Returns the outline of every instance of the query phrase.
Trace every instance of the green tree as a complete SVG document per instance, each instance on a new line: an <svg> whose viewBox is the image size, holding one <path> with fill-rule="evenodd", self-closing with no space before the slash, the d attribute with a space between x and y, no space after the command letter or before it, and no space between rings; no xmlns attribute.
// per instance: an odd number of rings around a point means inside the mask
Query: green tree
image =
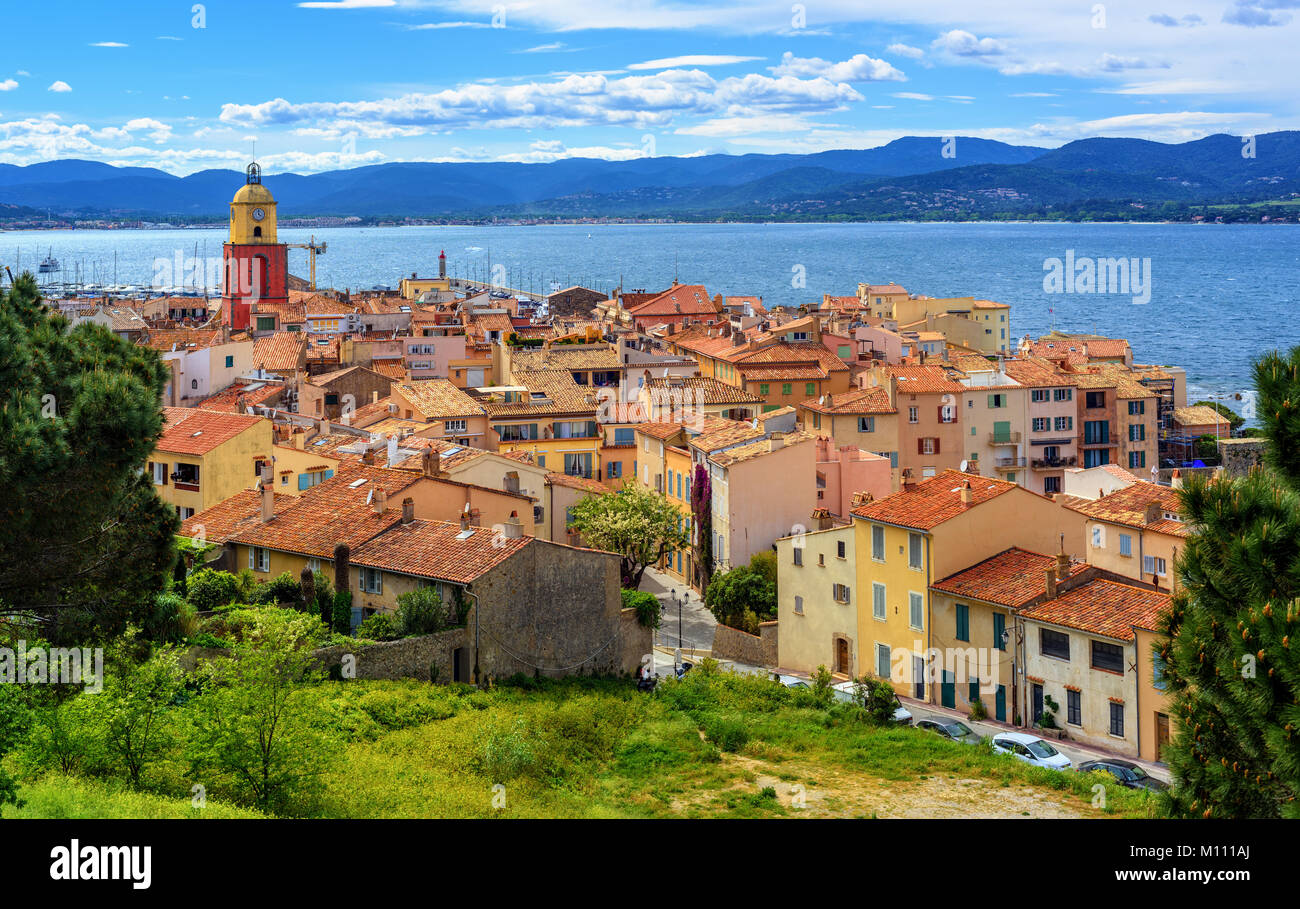
<svg viewBox="0 0 1300 909"><path fill-rule="evenodd" d="M668 553L688 548L690 541L683 529L683 515L662 495L631 483L614 492L587 497L573 507L570 528L578 531L588 546L617 554L621 560L622 588L638 589L646 567L656 563Z"/></svg>
<svg viewBox="0 0 1300 909"><path fill-rule="evenodd" d="M744 565L716 575L711 582L705 596L705 604L720 623L754 634L758 633L758 625L775 617L777 612L776 586L763 572L761 562L759 571L750 565Z"/></svg>
<svg viewBox="0 0 1300 909"><path fill-rule="evenodd" d="M1266 437L1265 467L1241 478L1189 478L1181 492L1182 514L1192 530L1177 564L1179 586L1162 627L1168 637L1157 646L1176 722L1175 736L1164 752L1174 776L1171 811L1182 817L1300 817L1300 648L1292 641L1300 622L1300 347L1285 357L1275 353L1261 358L1254 367L1258 412Z"/></svg>
<svg viewBox="0 0 1300 909"><path fill-rule="evenodd" d="M281 813L303 813L319 794L319 772L331 759L331 744L314 729L303 687L324 677L312 654L311 641L319 626L313 615L266 609L230 657L212 661L202 669L203 690L195 700L188 752L193 772L201 782L209 774L232 781L234 791L263 810Z"/></svg>
<svg viewBox="0 0 1300 909"><path fill-rule="evenodd" d="M449 610L434 587L427 586L400 594L397 598L398 607L395 625L400 636L422 635L435 633L447 629L451 624Z"/></svg>
<svg viewBox="0 0 1300 909"><path fill-rule="evenodd" d="M93 696L82 695L78 698L91 697L95 716L102 728L104 749L125 772L132 786L139 786L145 770L165 752L173 740L167 712L184 685L176 649L165 647L143 662L135 662L126 652L132 643L128 640L114 654L106 674L103 691Z"/></svg>
<svg viewBox="0 0 1300 909"><path fill-rule="evenodd" d="M0 296L0 487L6 491L0 504L0 615L22 615L42 625L42 635L56 644L118 634L168 583L176 557L174 536L180 525L175 509L159 500L144 467L162 431L161 397L168 374L156 352L117 337L103 327L85 321L71 328L66 319L43 304L33 276L25 274Z"/></svg>

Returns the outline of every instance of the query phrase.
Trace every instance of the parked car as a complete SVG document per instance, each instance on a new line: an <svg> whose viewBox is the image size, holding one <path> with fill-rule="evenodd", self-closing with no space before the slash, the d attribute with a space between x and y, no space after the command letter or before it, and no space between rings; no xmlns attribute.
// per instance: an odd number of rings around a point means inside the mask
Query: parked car
<svg viewBox="0 0 1300 909"><path fill-rule="evenodd" d="M778 682L788 688L798 688L807 689L811 687L807 680L801 678L796 676L784 675L773 673L773 680Z"/></svg>
<svg viewBox="0 0 1300 909"><path fill-rule="evenodd" d="M968 726L960 721L937 717L928 717L915 722L917 728L929 731L951 740L965 744L980 744L985 739Z"/></svg>
<svg viewBox="0 0 1300 909"><path fill-rule="evenodd" d="M1138 765L1128 761L1117 759L1106 759L1085 762L1079 765L1078 771L1082 773L1096 771L1109 772L1124 787L1134 789L1144 789L1157 792L1167 790L1169 785L1163 781L1149 775L1145 769Z"/></svg>
<svg viewBox="0 0 1300 909"><path fill-rule="evenodd" d="M854 682L850 681L835 683L832 687L835 699L852 704L854 700ZM913 721L913 716L905 707L900 704L893 714L893 721L903 725L911 725Z"/></svg>
<svg viewBox="0 0 1300 909"><path fill-rule="evenodd" d="M994 752L1008 753L1029 764L1057 770L1069 770L1072 766L1070 759L1056 749L1052 745L1037 737L1023 733L1010 732L993 735L991 742Z"/></svg>

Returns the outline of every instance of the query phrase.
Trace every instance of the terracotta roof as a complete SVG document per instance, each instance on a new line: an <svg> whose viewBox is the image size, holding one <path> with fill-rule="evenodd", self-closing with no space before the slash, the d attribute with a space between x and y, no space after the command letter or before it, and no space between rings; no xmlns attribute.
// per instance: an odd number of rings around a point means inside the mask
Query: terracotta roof
<svg viewBox="0 0 1300 909"><path fill-rule="evenodd" d="M1095 520L1181 536L1186 536L1190 530L1182 522L1165 518L1164 514L1180 514L1180 506L1178 490L1146 481L1136 479L1131 484L1094 500L1068 506L1073 510ZM1147 507L1152 504L1159 506L1156 520L1150 522L1146 521Z"/></svg>
<svg viewBox="0 0 1300 909"><path fill-rule="evenodd" d="M1016 484L997 479L970 475L952 470L946 470L935 476L908 486L896 493L853 509L852 513L857 517L922 530L928 530L989 500L1018 488ZM962 487L968 482L971 486L972 504L964 504L961 500Z"/></svg>
<svg viewBox="0 0 1300 909"><path fill-rule="evenodd" d="M612 491L609 487L597 480L563 474L559 472L548 472L546 482L551 485L557 485L580 490L599 495Z"/></svg>
<svg viewBox="0 0 1300 909"><path fill-rule="evenodd" d="M489 570L534 542L532 537L502 538L490 528L472 527L465 539L459 523L416 520L407 526L399 523L360 546L351 556L351 562L356 565L390 572L463 584L472 582Z"/></svg>
<svg viewBox="0 0 1300 909"><path fill-rule="evenodd" d="M283 326L291 324L302 324L305 320L304 308L302 302L273 303L259 302L255 307L254 316L259 314L268 315L273 314L279 316L279 324Z"/></svg>
<svg viewBox="0 0 1300 909"><path fill-rule="evenodd" d="M209 543L221 544L238 532L261 521L261 492L257 489L245 489L215 505L196 513L181 523L181 535L193 538L201 533ZM273 493L277 512L296 504L296 497L287 494Z"/></svg>
<svg viewBox="0 0 1300 909"><path fill-rule="evenodd" d="M1173 418L1174 422L1184 426L1197 426L1223 424L1230 425L1230 421L1215 409L1205 405L1194 405L1175 408L1173 412Z"/></svg>
<svg viewBox="0 0 1300 909"><path fill-rule="evenodd" d="M268 383L248 383L240 382L232 385L220 392L202 400L196 406L205 410L229 413L247 413L245 409L240 409L239 402L242 397L245 407L263 405L274 406L285 391L284 385Z"/></svg>
<svg viewBox="0 0 1300 909"><path fill-rule="evenodd" d="M301 303L305 316L324 316L341 315L358 312L357 306L317 293L304 298Z"/></svg>
<svg viewBox="0 0 1300 909"><path fill-rule="evenodd" d="M690 391L693 399L683 402L689 404L714 405L745 403L762 403L763 397L720 381L712 377L667 377L649 379L643 387L652 392L671 395L675 390Z"/></svg>
<svg viewBox="0 0 1300 909"><path fill-rule="evenodd" d="M741 444L765 436L765 430L753 426L750 422L738 421L720 421L725 425L712 427L690 439L690 446L709 455L725 448Z"/></svg>
<svg viewBox="0 0 1300 909"><path fill-rule="evenodd" d="M234 542L314 557L332 559L335 546L341 543L355 551L361 544L401 520L400 491L421 478L411 472L378 468L351 462L340 462L334 476L304 492L295 502L282 510L278 508L271 521L253 523L231 537ZM367 500L375 491L383 489L388 497L385 513L378 514Z"/></svg>
<svg viewBox="0 0 1300 909"><path fill-rule="evenodd" d="M951 379L943 368L938 366L887 366L885 371L897 379L897 394L932 393L943 393L960 394L968 391L967 387Z"/></svg>
<svg viewBox="0 0 1300 909"><path fill-rule="evenodd" d="M163 407L165 422L164 431L156 446L157 451L173 454L192 455L204 455L240 434L262 423L270 424L264 417L220 412L196 408Z"/></svg>
<svg viewBox="0 0 1300 909"><path fill-rule="evenodd" d="M586 345L556 345L540 350L521 349L512 355L512 365L514 369L583 371L588 370L618 371L623 368L617 351L607 343Z"/></svg>
<svg viewBox="0 0 1300 909"><path fill-rule="evenodd" d="M762 439L711 454L709 460L724 467L748 461L816 439L816 435L810 432L796 431L782 436L780 448L773 449L773 438Z"/></svg>
<svg viewBox="0 0 1300 909"><path fill-rule="evenodd" d="M393 383L392 394L405 399L427 420L440 420L480 416L486 413L485 408L463 391L444 378L406 383Z"/></svg>
<svg viewBox="0 0 1300 909"><path fill-rule="evenodd" d="M674 315L678 314L695 316L716 315L720 310L703 285L689 285L681 284L670 288L651 300L640 304L628 310L636 317L644 317Z"/></svg>
<svg viewBox="0 0 1300 909"><path fill-rule="evenodd" d="M308 361L316 360L321 361L338 361L340 349L340 338L336 336L327 336L314 334L308 336L310 340L307 352Z"/></svg>
<svg viewBox="0 0 1300 909"><path fill-rule="evenodd" d="M1074 386L1076 383L1074 379L1061 373L1050 363L1040 358L1007 359L1004 364L1007 375L1019 384L1028 387L1059 387Z"/></svg>
<svg viewBox="0 0 1300 909"><path fill-rule="evenodd" d="M1046 592L1046 569L1056 567L1057 558L1013 547L932 584L932 589L961 597L966 597L1013 608L1017 608ZM1070 577L1076 576L1087 569L1088 565L1082 561L1070 560Z"/></svg>
<svg viewBox="0 0 1300 909"><path fill-rule="evenodd" d="M160 329L149 331L147 335L140 338L139 344L164 353L176 351L204 349L222 343L222 331L215 329Z"/></svg>
<svg viewBox="0 0 1300 909"><path fill-rule="evenodd" d="M305 359L304 352L307 345L307 337L301 332L281 331L254 341L253 361L256 368L275 373L293 373L295 369L305 368Z"/></svg>
<svg viewBox="0 0 1300 909"><path fill-rule="evenodd" d="M528 390L520 401L484 403L484 409L492 419L526 418L561 415L588 416L594 417L599 405L596 399L596 390L588 386L579 386L567 370L557 369L542 370L515 370L515 380Z"/></svg>
<svg viewBox="0 0 1300 909"><path fill-rule="evenodd" d="M1169 608L1170 598L1167 594L1099 578L1085 583L1021 613L1024 618L1124 641L1133 640L1133 626L1153 630L1160 615Z"/></svg>
<svg viewBox="0 0 1300 909"><path fill-rule="evenodd" d="M799 407L824 414L882 414L897 413L890 405L888 391L883 387L878 386L864 389L860 388L834 395L826 395L802 402Z"/></svg>

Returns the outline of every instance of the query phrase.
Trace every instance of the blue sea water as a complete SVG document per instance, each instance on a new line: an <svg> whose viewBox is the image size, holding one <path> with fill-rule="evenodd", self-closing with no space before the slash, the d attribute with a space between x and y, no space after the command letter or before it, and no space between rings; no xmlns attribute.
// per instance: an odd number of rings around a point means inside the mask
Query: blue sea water
<svg viewBox="0 0 1300 909"><path fill-rule="evenodd" d="M487 281L490 265L504 266L507 285L543 293L552 284L661 289L674 280L704 284L711 294L761 296L768 305L819 301L823 293L853 295L859 282L903 284L910 292L939 296L973 296L1012 304L1012 336L1038 336L1052 328L1129 338L1137 361L1185 366L1191 400L1208 393L1232 395L1249 389L1251 359L1264 351L1300 343L1297 310L1300 226L1081 223L1004 223L948 224L873 223L869 224L666 224L346 228L280 231L281 241L305 242L311 234L328 242L328 252L318 259L318 285L357 289L396 284L403 275L436 275L438 252L447 251L449 274ZM62 261L68 278L79 265L82 278L107 283L150 284L159 258L220 257L225 229L0 232L0 263L31 268L50 251ZM1131 294L1046 293L1044 262L1070 252L1082 257L1150 260L1150 302L1135 305ZM290 250L291 271L306 276L305 251Z"/></svg>

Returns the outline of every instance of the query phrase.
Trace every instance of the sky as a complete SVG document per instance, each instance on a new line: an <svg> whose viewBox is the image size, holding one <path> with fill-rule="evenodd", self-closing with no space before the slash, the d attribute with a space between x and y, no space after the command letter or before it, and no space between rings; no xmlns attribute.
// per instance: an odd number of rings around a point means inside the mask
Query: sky
<svg viewBox="0 0 1300 909"><path fill-rule="evenodd" d="M570 157L618 159L709 154L790 153L879 146L903 135L970 136L1048 147L1091 136L1129 136L1176 143L1215 133L1247 135L1300 127L1294 57L1300 42L1300 0L1142 0L1102 3L1074 0L975 3L952 0L738 0L728 3L657 0L284 0L190 2L49 0L7 6L0 69L0 162L23 165L59 158L80 158L186 174L209 168L240 168L255 154L265 171L307 173L395 161L552 161Z"/></svg>

